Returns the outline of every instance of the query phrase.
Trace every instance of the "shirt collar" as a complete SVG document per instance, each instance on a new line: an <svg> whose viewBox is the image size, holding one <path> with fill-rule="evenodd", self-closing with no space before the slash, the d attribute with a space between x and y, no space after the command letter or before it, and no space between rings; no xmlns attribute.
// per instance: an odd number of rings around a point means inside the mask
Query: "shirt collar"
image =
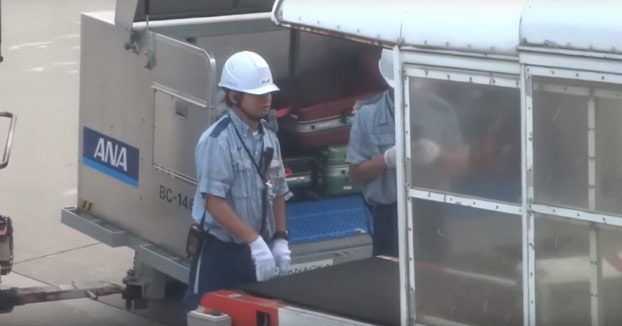
<svg viewBox="0 0 622 326"><path fill-rule="evenodd" d="M253 132L251 129L245 122L241 120L237 114L232 110L234 109L229 108L229 115L231 118L234 125L240 133L243 138L246 138L247 136L251 136L252 138ZM264 135L264 131L266 127L265 125L265 121L262 119L260 122L258 131L262 135Z"/></svg>

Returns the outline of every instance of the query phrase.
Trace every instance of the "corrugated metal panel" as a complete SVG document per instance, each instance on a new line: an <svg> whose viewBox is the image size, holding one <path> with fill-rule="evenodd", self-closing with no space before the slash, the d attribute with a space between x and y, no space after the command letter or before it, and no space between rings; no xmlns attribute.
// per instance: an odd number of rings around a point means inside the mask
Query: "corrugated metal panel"
<svg viewBox="0 0 622 326"><path fill-rule="evenodd" d="M517 54L517 48L519 41L519 28L521 12L524 6L524 0L514 0L492 1L488 0L468 1L458 1L419 0L413 1L408 13L403 22L402 35L405 44L422 47L430 47L444 49L511 55Z"/></svg>
<svg viewBox="0 0 622 326"><path fill-rule="evenodd" d="M383 1L379 7L379 1L367 0L287 0L276 4L272 19L279 23L287 25L295 25L299 28L339 34L392 44L398 43L400 34L400 27L403 16L403 12L409 5L409 1Z"/></svg>
<svg viewBox="0 0 622 326"><path fill-rule="evenodd" d="M388 0L380 2L372 0L281 0L275 7L273 18L277 23L323 32L338 33L353 37L385 43L389 45L402 44L414 46L448 49L464 49L476 52L490 52L502 54L513 54L517 52L520 16L524 5L524 0L506 0L502 1L480 0L469 1L467 6L465 1L455 0L446 1L430 0Z"/></svg>
<svg viewBox="0 0 622 326"><path fill-rule="evenodd" d="M273 20L281 25L330 34L337 34L373 43L381 43L387 46L398 44L418 47L492 54L517 55L519 44L544 48L567 49L594 52L622 53L622 1L602 0L570 0L566 1L552 0L469 0L386 0L382 1L370 0L279 0L273 11Z"/></svg>
<svg viewBox="0 0 622 326"><path fill-rule="evenodd" d="M567 49L596 52L622 53L622 2L609 0L567 0L562 2L557 0L533 0L528 3L523 14L521 28L521 42L525 45L548 48Z"/></svg>

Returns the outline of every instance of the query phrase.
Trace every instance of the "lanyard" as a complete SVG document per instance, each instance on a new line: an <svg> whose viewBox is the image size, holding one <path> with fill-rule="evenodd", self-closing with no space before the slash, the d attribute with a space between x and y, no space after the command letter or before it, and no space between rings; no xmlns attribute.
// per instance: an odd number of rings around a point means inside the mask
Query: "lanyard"
<svg viewBox="0 0 622 326"><path fill-rule="evenodd" d="M243 147L248 155L250 157L251 161L255 167L259 176L264 183L266 182L265 173L264 174L262 170L263 164L263 155L265 148L264 138L262 134L262 138L261 136L262 149L259 162L258 164L254 156L245 143L243 137L242 137L234 123L233 122L233 126L237 136L241 143L242 143Z"/></svg>
<svg viewBox="0 0 622 326"><path fill-rule="evenodd" d="M267 220L267 216L268 196L267 192L269 187L271 187L265 175L266 173L267 167L270 163L269 161L264 168L263 163L265 151L265 145L264 138L263 134L261 138L262 146L262 150L260 160L258 164L254 157L244 141L236 126L234 121L232 124L237 136L251 160L256 169L259 176L264 186L262 190L262 198L261 215L262 213L261 227L259 233L264 239L264 240L268 241L268 235L264 234L265 232ZM273 159L272 158L271 152L269 160Z"/></svg>

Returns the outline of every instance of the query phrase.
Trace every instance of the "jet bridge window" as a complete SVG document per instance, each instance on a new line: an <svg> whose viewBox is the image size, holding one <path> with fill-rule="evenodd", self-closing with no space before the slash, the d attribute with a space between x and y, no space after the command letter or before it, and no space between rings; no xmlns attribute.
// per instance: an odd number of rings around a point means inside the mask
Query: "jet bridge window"
<svg viewBox="0 0 622 326"><path fill-rule="evenodd" d="M563 206L622 215L622 147L622 86L595 82L562 80L542 77L534 79L533 108L534 187L535 200L541 204Z"/></svg>
<svg viewBox="0 0 622 326"><path fill-rule="evenodd" d="M410 119L410 174L411 184L415 187L434 191L455 193L497 201L516 203L521 203L521 131L520 96L517 80L468 75L455 73L440 73L436 76L428 71L412 69L407 72L415 77L410 78L408 84L410 95L407 115Z"/></svg>

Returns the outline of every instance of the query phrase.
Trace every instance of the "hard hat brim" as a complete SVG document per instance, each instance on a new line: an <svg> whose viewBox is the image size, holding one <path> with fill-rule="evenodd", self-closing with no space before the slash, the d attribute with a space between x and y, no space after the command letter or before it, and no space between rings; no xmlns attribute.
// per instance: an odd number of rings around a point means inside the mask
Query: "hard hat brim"
<svg viewBox="0 0 622 326"><path fill-rule="evenodd" d="M243 92L255 95L262 95L281 90L274 84L270 84L255 89L249 90L244 90Z"/></svg>
<svg viewBox="0 0 622 326"><path fill-rule="evenodd" d="M383 69L381 60L379 60L378 67L379 65L379 70L381 75L389 87L394 88L395 88L395 82L393 78L388 78L386 75L386 74Z"/></svg>

